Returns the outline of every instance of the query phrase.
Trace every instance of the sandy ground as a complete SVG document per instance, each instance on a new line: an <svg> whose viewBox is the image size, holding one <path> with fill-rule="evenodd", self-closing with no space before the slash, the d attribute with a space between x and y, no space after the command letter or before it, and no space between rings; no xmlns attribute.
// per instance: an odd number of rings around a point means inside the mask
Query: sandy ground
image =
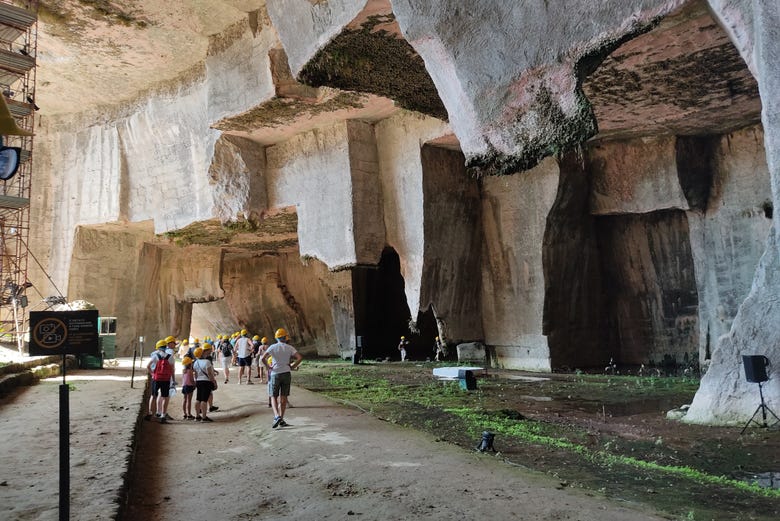
<svg viewBox="0 0 780 521"><path fill-rule="evenodd" d="M130 388L129 362L126 370L75 371L65 376L69 386L71 490L71 520L113 519L118 511L120 492L131 454L134 428L137 422L145 381L136 379L134 390ZM57 520L59 511L59 485L60 388L62 377L45 380L33 387L23 387L4 399L0 408L0 432L4 441L0 454L0 520Z"/></svg>
<svg viewBox="0 0 780 521"><path fill-rule="evenodd" d="M140 424L135 474L130 477L129 501L122 519L211 520L270 519L346 519L353 515L365 520L426 519L652 520L662 518L639 512L636 505L616 503L572 489L549 477L508 465L490 453L470 452L342 406L295 387L287 419L291 426L273 430L264 385L235 385L235 376L217 391L215 423L205 424L182 420L180 396L174 399L170 412L176 420L166 425L138 420L143 411L141 385L130 388L128 362L124 368L72 372L66 379L74 388L70 394L71 424L71 519L115 519L135 426ZM19 390L0 406L4 447L0 455L0 519L58 519L58 397L60 378Z"/></svg>

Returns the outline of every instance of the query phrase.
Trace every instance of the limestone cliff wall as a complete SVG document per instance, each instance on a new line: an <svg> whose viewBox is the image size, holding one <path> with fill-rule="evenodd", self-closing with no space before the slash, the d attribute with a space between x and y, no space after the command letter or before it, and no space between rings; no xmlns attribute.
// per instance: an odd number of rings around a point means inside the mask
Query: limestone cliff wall
<svg viewBox="0 0 780 521"><path fill-rule="evenodd" d="M33 185L31 219L40 222L51 221L52 227L36 227L30 234L31 249L49 264L49 274L58 286L66 291L70 258L73 248L73 229L80 224L93 224L122 220L136 222L151 220L157 233L181 227L194 221L213 217L215 212L209 169L219 132L210 129L211 124L223 116L242 111L273 95L268 50L277 42L275 33L267 27L254 37L245 20L238 30L227 30L229 38L221 44L219 55L204 57L204 62L174 84L159 87L153 92L144 93L136 103L54 118L41 117L37 130L36 151L36 181ZM33 276L42 281L40 288L47 288L46 277L33 271Z"/></svg>
<svg viewBox="0 0 780 521"><path fill-rule="evenodd" d="M139 270L141 261L140 254L144 244L154 239L153 224L148 221L129 226L110 224L89 226L83 225L76 228L74 236L74 244L68 284L71 300L84 299L94 304L102 316L117 316L117 356L127 356L132 354L133 347L137 345L137 334L136 325L140 323L143 310L138 304L144 296L142 289L136 282L135 275Z"/></svg>
<svg viewBox="0 0 780 521"><path fill-rule="evenodd" d="M421 156L421 144L450 133L447 125L439 120L412 113L403 112L376 124L378 154L381 175L385 224L388 245L394 248L400 257L401 273L404 279L406 297L412 320L422 311L421 292L425 247L424 228L425 215L423 193L423 166Z"/></svg>
<svg viewBox="0 0 780 521"><path fill-rule="evenodd" d="M340 354L339 345L349 341L349 331L337 330L332 314L331 302L339 296L334 286L321 283L322 279L330 279L326 267L320 262L311 260L303 265L297 251L269 255L225 255L222 282L225 292L225 302L234 323L246 328L254 334L271 338L278 327L284 327L289 333L294 345L299 346L303 353L315 353L323 356ZM221 323L199 322L205 333L220 330Z"/></svg>
<svg viewBox="0 0 780 521"><path fill-rule="evenodd" d="M482 179L482 218L484 238L481 279L482 283L481 306L485 343L493 347L499 364L506 367L534 370L550 370L550 354L546 336L543 332L543 315L545 292L545 284L542 260L542 247L547 217L555 199L558 183L558 163L551 158L530 170L514 176L489 177Z"/></svg>
<svg viewBox="0 0 780 521"><path fill-rule="evenodd" d="M439 329L439 335L444 341L457 343L484 339L480 306L481 288L479 275L482 259L481 197L478 182L466 174L463 154L459 151L429 144L423 146L421 152L424 213L423 229L425 246L420 293L420 303L421 311L431 307Z"/></svg>
<svg viewBox="0 0 780 521"><path fill-rule="evenodd" d="M171 335L182 339L188 333L192 302L204 302L222 298L224 294L221 285L221 250L216 247L201 247L179 248L173 246L145 243L140 252L139 268L136 277L139 295L139 302L143 307L136 329L147 339L154 340Z"/></svg>
<svg viewBox="0 0 780 521"><path fill-rule="evenodd" d="M354 265L356 261L355 243L353 234L354 226L352 207L352 185L346 123L340 123L329 127L304 133L286 142L267 148L267 180L269 203L272 207L296 206L299 222L299 245L301 255L317 258L331 267Z"/></svg>
<svg viewBox="0 0 780 521"><path fill-rule="evenodd" d="M483 1L463 9L462 2L374 1L268 2L271 25L233 27L219 38L201 64L177 81L139 96L137 103L59 120L40 119L36 163L47 173L33 195L33 220L54 225L36 227L30 240L58 283L88 293L93 290L109 308L117 300L87 271L118 256L94 250L97 227L83 228L76 244L73 231L80 224L153 222L153 232L178 230L191 223L247 219L246 232L282 207L296 209L297 236L276 249L232 244L220 235L191 248L136 236L124 243L138 249L136 269L105 271L118 287L136 292L136 330L148 338L246 326L261 332L283 325L311 352L340 355L355 348L355 310L349 268L375 264L390 247L397 252L410 319L417 320L430 308L451 338L485 340L501 366L540 369L599 365L614 356L628 363L697 356L712 361L687 419L702 422L744 421L754 408L753 391L742 381L740 355L760 350L778 360L780 242L772 213L780 197L780 39L780 3L742 0L648 0L570 3L564 13L554 3ZM275 93L268 53L281 42L295 76L345 28L372 29L378 12L389 31L380 40L429 73L449 121L404 111L363 114L358 122L343 114L330 121L293 113L290 129L272 118L250 121L241 136L221 137L210 125L251 108L294 105L286 102L264 105ZM286 92L296 92L295 106L316 107L325 91L293 88L285 75ZM654 88L666 72L688 75L671 90ZM516 174L511 178L468 178L461 160L477 175ZM767 386L770 406L778 400L780 386ZM703 79L716 83L710 105L696 103L712 94ZM756 124L756 88L761 100L761 128ZM367 59L371 70L384 71L385 64ZM699 39L678 37L694 26ZM653 106L663 107L664 116L655 121ZM683 46L703 46L686 57ZM117 245L127 230L105 241ZM650 56L648 68L633 63ZM590 142L602 123L606 132ZM735 45L723 44L724 29Z"/></svg>
<svg viewBox="0 0 780 521"><path fill-rule="evenodd" d="M691 234L691 245L697 282L699 306L699 359L708 366L719 339L730 331L739 307L750 291L759 261L766 247L773 220L770 178L763 149L763 133L760 128L753 127L721 137L713 153L714 167L708 201L704 211L687 213Z"/></svg>

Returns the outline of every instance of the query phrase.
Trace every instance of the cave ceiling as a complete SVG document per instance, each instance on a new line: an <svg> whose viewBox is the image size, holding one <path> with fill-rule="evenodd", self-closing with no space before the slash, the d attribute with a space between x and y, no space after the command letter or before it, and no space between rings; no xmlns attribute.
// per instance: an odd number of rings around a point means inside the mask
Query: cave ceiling
<svg viewBox="0 0 780 521"><path fill-rule="evenodd" d="M153 0L110 1L108 10L98 11L90 2L70 1L43 1L39 31L38 101L43 114L54 115L127 102L162 84L179 82L204 60L215 44L214 33L247 21L248 12L265 12L264 0L173 0L161 3ZM713 20L704 2L695 1L660 22L656 28L621 45L582 81L582 88L592 105L600 133L592 139L619 139L658 134L700 135L722 133L760 121L761 106L756 82L723 29ZM374 1L305 65L298 78L310 85L305 85L290 76L283 50L272 59L277 98L259 103L254 109L213 123L215 128L265 144L280 142L298 133L346 119L381 120L403 107L444 119L448 116L419 57L403 39L387 2Z"/></svg>

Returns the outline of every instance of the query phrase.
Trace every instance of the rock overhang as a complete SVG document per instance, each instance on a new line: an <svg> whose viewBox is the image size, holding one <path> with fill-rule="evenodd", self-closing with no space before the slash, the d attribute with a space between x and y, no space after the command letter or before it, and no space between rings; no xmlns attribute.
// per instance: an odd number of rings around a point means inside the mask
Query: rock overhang
<svg viewBox="0 0 780 521"><path fill-rule="evenodd" d="M527 27L505 15L493 28L486 26L492 15L480 17L449 2L434 11L410 1L351 3L353 18L340 27L322 26L316 38L320 44L294 42L285 25L279 28L280 38L300 61L293 69L301 81L313 85L371 92L393 99L402 106L444 119L450 118L473 174L510 174L531 168L543 158L579 145L590 139L616 139L658 134L694 135L726 132L758 122L761 108L756 82L724 29L714 20L705 1L649 1L629 5L577 6L566 12L551 10L540 18L523 6L510 10L514 17L527 16L541 24L546 19L553 27L541 35L538 28L522 35L531 42L500 50L500 42L508 40L511 28ZM398 67L391 58L375 58L395 54L406 55L405 86L394 87ZM410 101L407 92L412 85L420 95L432 84L437 102ZM493 66L504 70L491 70L474 62L490 53ZM577 19L590 19L590 29L573 28ZM533 48L534 40L548 38L547 50ZM497 43L486 38L490 31L502 32ZM389 50L402 42L412 50L400 52ZM301 58L303 46L310 52L305 60Z"/></svg>

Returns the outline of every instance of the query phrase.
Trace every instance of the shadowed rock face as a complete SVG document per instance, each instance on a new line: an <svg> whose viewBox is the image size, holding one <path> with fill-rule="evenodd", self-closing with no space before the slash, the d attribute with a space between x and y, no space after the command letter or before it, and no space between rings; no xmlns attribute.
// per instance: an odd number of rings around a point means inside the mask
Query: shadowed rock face
<svg viewBox="0 0 780 521"><path fill-rule="evenodd" d="M170 54L187 53L165 76L150 64L148 78L140 78L152 32L142 25L121 28L122 37L139 39L138 54L130 61L139 90L116 88L122 101L95 122L93 105L77 115L42 113L35 163L46 167L37 189L36 229L32 244L44 251L57 280L132 328L126 342L140 336L228 333L243 327L262 333L283 325L308 352L345 355L356 349L356 325L379 324L382 307L365 294L380 260L391 250L398 259L394 265L393 327L378 327L388 338L408 334L428 353L435 334L451 343L482 342L497 365L529 369L603 367L612 359L622 365L699 362L710 368L691 413L691 421L736 422L752 414L750 388L741 381L737 355L758 345L779 346L773 297L780 289L771 273L778 259L772 218L780 150L780 53L776 36L780 7L771 2L651 0L568 3L565 11L553 2L459 2L329 0L325 2L179 2L166 2L174 29L194 32L170 41ZM116 76L116 63L101 50L98 54L108 66L83 86ZM136 4L132 15L164 26L166 20ZM88 275L103 263L112 263L99 283ZM97 174L109 190L84 190ZM780 383L766 388L770 399L780 399ZM118 294L130 293L139 306L125 306ZM41 82L57 83L41 69Z"/></svg>
<svg viewBox="0 0 780 521"><path fill-rule="evenodd" d="M601 140L660 134L695 135L708 134L721 134L759 121L761 106L757 84L734 45L723 30L712 18L703 2L693 2L680 12L664 19L652 30L625 43L608 56L594 72L583 81L583 89L593 108Z"/></svg>

